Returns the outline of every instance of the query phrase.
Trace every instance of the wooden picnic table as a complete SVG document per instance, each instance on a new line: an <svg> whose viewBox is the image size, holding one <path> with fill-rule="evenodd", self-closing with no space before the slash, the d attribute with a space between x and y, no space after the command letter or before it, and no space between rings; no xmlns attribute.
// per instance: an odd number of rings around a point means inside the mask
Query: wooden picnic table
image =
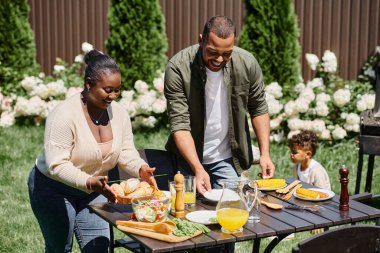
<svg viewBox="0 0 380 253"><path fill-rule="evenodd" d="M184 250L193 250L216 246L222 246L227 251L229 245L236 242L250 240L254 241L252 252L259 252L260 244L261 239L273 236L275 236L264 252L271 252L278 243L289 234L321 228L328 228L339 225L350 224L362 221L371 220L380 218L380 210L353 200L349 200L349 211L339 211L339 194L336 194L332 199L315 203L324 207L323 209L317 212L302 210L283 209L279 210L272 210L263 205L261 207L261 218L259 223L246 223L242 233L232 235L223 233L219 224L207 226L211 229L210 233L201 235L179 243L170 243L157 240L142 236L126 233L131 238L140 244L142 250L147 250L155 253L162 252L172 252ZM116 227L116 220L129 220L132 210L130 205L126 205L105 203L89 205L89 208L112 225ZM267 192L270 197L270 202L286 205L292 204L305 205L310 205L310 202L297 199L293 197L287 201L281 199L273 192ZM186 208L186 212L201 210L215 210L215 203L207 202L200 198L194 207ZM302 182L304 188L310 188L314 186ZM293 182L296 179L288 178L287 183Z"/></svg>

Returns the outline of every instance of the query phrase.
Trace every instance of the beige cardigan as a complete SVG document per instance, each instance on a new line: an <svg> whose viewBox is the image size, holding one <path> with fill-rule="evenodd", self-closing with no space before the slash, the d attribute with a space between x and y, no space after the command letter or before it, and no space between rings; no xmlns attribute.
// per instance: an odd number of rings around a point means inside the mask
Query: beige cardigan
<svg viewBox="0 0 380 253"><path fill-rule="evenodd" d="M134 177L138 177L141 166L147 164L140 157L134 145L130 118L124 108L116 102L112 102L107 110L110 120L113 136L112 150L102 159L102 154L85 118L82 108L80 94L76 94L56 106L48 116L45 127L44 148L43 154L38 157L35 164L42 173L51 178L83 191L89 192L86 188L86 182L89 177L100 175L107 175L108 171L118 165L119 168Z"/></svg>

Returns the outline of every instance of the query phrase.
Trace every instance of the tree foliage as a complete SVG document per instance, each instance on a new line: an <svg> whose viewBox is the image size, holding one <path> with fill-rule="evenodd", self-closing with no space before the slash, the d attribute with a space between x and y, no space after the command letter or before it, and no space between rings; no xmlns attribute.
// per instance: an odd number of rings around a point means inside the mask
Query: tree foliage
<svg viewBox="0 0 380 253"><path fill-rule="evenodd" d="M32 31L28 20L29 8L27 0L1 0L0 9L0 84L1 92L5 94L12 92L17 92L18 86L19 88L18 82L22 79L24 74L29 74L37 72L36 53L33 31Z"/></svg>
<svg viewBox="0 0 380 253"><path fill-rule="evenodd" d="M246 0L246 15L244 19L244 24L238 41L239 46L251 52L257 59L262 69L264 77L264 81L268 84L271 82L277 81L287 91L286 86L293 86L299 82L300 78L300 48L298 39L299 35L299 31L297 25L297 18L295 14L293 0Z"/></svg>
<svg viewBox="0 0 380 253"><path fill-rule="evenodd" d="M148 83L152 83L153 79L157 76L159 71L163 71L167 60L166 53L168 46L164 23L164 18L159 5L158 0L112 0L109 12L108 18L110 29L110 36L106 43L108 54L114 58L121 69L123 83L126 88L131 88L136 80L143 80Z"/></svg>

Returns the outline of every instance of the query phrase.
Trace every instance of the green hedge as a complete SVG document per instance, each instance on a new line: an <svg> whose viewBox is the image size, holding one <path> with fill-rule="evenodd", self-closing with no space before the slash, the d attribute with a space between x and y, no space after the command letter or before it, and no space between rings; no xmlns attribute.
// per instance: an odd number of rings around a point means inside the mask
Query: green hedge
<svg viewBox="0 0 380 253"><path fill-rule="evenodd" d="M285 87L291 87L298 83L300 78L300 48L298 40L299 34L297 23L297 18L295 14L293 0L246 0L246 15L244 19L244 24L238 42L239 46L251 52L257 59L262 69L265 83L277 82L286 90L291 90Z"/></svg>
<svg viewBox="0 0 380 253"><path fill-rule="evenodd" d="M37 74L38 66L35 59L36 57L36 50L33 33L28 20L29 8L27 0L1 0L0 9L0 88L2 93L7 94L12 92L18 94L23 92L18 83L22 79L24 74Z"/></svg>
<svg viewBox="0 0 380 253"><path fill-rule="evenodd" d="M150 84L158 74L157 71L163 71L167 61L166 52L168 47L164 23L164 18L157 0L111 0L111 4L108 18L110 29L110 36L106 42L108 54L114 58L121 69L122 75L122 81L125 88L132 88L136 80L143 80Z"/></svg>

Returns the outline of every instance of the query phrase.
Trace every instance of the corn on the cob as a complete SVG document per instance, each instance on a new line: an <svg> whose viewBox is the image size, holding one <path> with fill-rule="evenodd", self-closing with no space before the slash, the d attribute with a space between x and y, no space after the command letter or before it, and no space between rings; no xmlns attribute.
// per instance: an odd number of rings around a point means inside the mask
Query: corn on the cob
<svg viewBox="0 0 380 253"><path fill-rule="evenodd" d="M262 179L260 180L256 180L256 181L258 188L277 188L282 187L286 185L286 183L285 179Z"/></svg>
<svg viewBox="0 0 380 253"><path fill-rule="evenodd" d="M299 196L304 198L315 199L325 198L329 196L328 194L321 192L304 188L300 188L296 190L296 194Z"/></svg>

